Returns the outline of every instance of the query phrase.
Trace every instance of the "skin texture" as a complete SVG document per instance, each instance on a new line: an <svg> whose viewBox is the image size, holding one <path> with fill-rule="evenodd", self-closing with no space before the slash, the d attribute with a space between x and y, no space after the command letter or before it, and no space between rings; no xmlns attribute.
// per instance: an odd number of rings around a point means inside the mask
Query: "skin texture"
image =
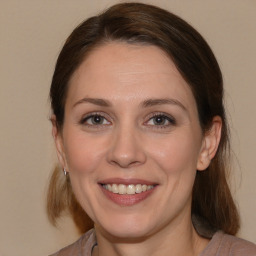
<svg viewBox="0 0 256 256"><path fill-rule="evenodd" d="M130 45L123 43L112 42L99 47L89 55L75 72L71 80L65 107L65 117L62 131L58 131L53 124L53 135L55 139L58 155L61 164L69 173L74 192L79 202L90 217L94 220L98 243L93 255L169 255L171 250L174 255L197 255L206 245L207 241L198 236L191 223L191 196L196 170L202 171L207 168L217 149L220 137L221 121L219 117L214 118L211 130L203 134L200 125L195 100L189 87L179 73L171 60L158 48L154 46L146 46ZM107 179L111 180L116 178L123 179L129 183L129 179L138 179L157 185L149 196L138 203L127 206L118 204L106 197L99 183ZM160 120L160 124L155 121Z"/></svg>

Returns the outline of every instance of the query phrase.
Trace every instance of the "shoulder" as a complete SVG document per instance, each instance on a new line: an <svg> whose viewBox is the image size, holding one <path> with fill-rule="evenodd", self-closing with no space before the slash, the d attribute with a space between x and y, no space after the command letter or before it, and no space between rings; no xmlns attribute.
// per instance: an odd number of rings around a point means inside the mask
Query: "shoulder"
<svg viewBox="0 0 256 256"><path fill-rule="evenodd" d="M240 256L241 255L252 256L256 256L256 246L255 244L240 238L237 238L237 237L225 234L223 234L222 242L220 246L221 247L226 247L229 249L230 255Z"/></svg>
<svg viewBox="0 0 256 256"><path fill-rule="evenodd" d="M91 252L93 247L96 243L96 239L94 230L92 229L91 229L79 238L77 241L70 245L66 247L51 255L49 256L78 256L82 255L87 256L91 255Z"/></svg>
<svg viewBox="0 0 256 256"><path fill-rule="evenodd" d="M225 234L222 232L217 232L209 243L208 245L202 253L201 256L222 256L226 255L233 256L256 256L256 245L250 242L240 238L233 236Z"/></svg>

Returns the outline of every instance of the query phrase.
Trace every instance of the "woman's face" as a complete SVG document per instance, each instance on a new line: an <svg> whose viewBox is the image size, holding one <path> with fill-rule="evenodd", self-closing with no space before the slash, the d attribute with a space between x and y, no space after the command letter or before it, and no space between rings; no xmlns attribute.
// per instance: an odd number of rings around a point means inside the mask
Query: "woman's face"
<svg viewBox="0 0 256 256"><path fill-rule="evenodd" d="M113 42L99 47L89 55L74 74L71 80L65 107L65 118L62 133L58 133L55 126L52 130L56 136L56 142L59 156L61 163L69 173L74 192L78 200L86 212L93 220L98 228L118 237L138 237L150 235L161 230L167 229L190 218L192 189L197 169L202 170L210 163L206 161L206 143L200 127L195 100L189 87L179 73L171 60L158 48L154 46L142 46Z"/></svg>

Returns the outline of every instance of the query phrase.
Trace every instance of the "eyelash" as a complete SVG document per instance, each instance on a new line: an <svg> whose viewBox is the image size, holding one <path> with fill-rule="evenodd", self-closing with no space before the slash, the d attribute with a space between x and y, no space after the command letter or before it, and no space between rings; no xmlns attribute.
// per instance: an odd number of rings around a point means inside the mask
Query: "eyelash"
<svg viewBox="0 0 256 256"><path fill-rule="evenodd" d="M147 124L147 126L154 126L155 129L170 128L168 127L176 125L176 120L171 116L161 112L157 113L159 112L155 113L153 113L145 123L149 123L150 121L154 122L153 120L157 118L163 118L164 123L168 122L168 124L154 124L156 123L151 124Z"/></svg>
<svg viewBox="0 0 256 256"><path fill-rule="evenodd" d="M96 112L95 113L91 113L82 118L82 121L81 119L80 124L85 125L91 127L95 127L99 128L99 126L103 126L110 125L111 123L105 115L106 114ZM92 119L96 117L102 118L104 119L103 122L107 120L108 124L93 124ZM91 123L88 123L88 119L89 121L91 118Z"/></svg>
<svg viewBox="0 0 256 256"><path fill-rule="evenodd" d="M172 117L171 116L161 112L157 113L154 113L149 116L144 124L147 126L151 126L155 128L154 129L168 128L171 126L177 125L176 124L176 120ZM82 118L82 119L80 122L80 124L85 125L89 127L98 128L104 127L110 125L111 125L111 123L108 119L105 114L97 112L93 113L91 113ZM92 119L96 117L103 118L103 123L98 123L100 124L93 123L93 121ZM153 120L157 118L162 118L164 122L164 124L156 124ZM153 124L149 124L152 120ZM108 122L106 123L104 125L104 122ZM90 120L90 123L87 122ZM167 124L165 123L168 122Z"/></svg>

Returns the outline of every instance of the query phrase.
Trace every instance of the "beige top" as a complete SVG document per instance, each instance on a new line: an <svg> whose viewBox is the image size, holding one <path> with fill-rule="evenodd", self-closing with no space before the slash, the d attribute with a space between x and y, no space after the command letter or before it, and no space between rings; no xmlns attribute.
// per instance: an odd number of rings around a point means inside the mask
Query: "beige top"
<svg viewBox="0 0 256 256"><path fill-rule="evenodd" d="M242 239L222 233L224 232L219 232L221 231L215 233L206 248L201 252L199 256L256 256L256 245L252 243ZM94 230L93 229L82 235L80 239L74 243L62 249L58 252L50 256L90 256L94 246L97 244Z"/></svg>

